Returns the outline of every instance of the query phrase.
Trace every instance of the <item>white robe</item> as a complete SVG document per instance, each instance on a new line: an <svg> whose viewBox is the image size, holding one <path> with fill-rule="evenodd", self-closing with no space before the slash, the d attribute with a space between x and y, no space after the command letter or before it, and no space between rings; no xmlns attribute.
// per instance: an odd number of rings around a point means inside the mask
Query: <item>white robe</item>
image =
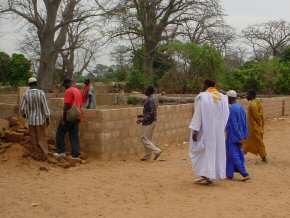
<svg viewBox="0 0 290 218"><path fill-rule="evenodd" d="M199 132L197 142L193 142L192 137L192 132L190 138L190 149L189 154L191 159L194 172L198 176L203 176L213 180L224 179L226 176L226 155L225 134L225 130L229 115L228 98L222 94L218 94L219 99L213 98L217 95L207 92L202 92L196 97L195 102L195 111L189 128L193 131L194 130Z"/></svg>

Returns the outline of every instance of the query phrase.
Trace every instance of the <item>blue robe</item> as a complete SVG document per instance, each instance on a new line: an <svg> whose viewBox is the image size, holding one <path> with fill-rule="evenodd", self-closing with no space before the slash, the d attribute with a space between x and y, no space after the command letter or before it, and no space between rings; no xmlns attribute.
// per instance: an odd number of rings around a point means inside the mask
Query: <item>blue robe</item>
<svg viewBox="0 0 290 218"><path fill-rule="evenodd" d="M248 174L245 165L244 154L242 148L241 141L246 139L248 136L246 113L242 106L236 103L231 105L230 106L230 114L226 129L227 133L226 146L227 157L226 170L226 174L228 178L233 178L234 172L238 172L244 177L248 176Z"/></svg>

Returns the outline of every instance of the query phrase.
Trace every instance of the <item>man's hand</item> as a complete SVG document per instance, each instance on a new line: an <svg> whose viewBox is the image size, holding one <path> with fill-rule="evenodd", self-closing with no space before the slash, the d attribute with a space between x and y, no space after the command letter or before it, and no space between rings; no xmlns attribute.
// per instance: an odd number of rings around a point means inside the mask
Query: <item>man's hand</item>
<svg viewBox="0 0 290 218"><path fill-rule="evenodd" d="M49 126L50 122L50 119L48 118L46 118L46 126Z"/></svg>
<svg viewBox="0 0 290 218"><path fill-rule="evenodd" d="M192 135L192 139L195 143L197 141L198 133L198 131L193 131Z"/></svg>
<svg viewBox="0 0 290 218"><path fill-rule="evenodd" d="M136 122L137 124L141 124L143 121L143 119L138 119Z"/></svg>
<svg viewBox="0 0 290 218"><path fill-rule="evenodd" d="M141 124L143 121L144 116L142 115L138 115L137 118L136 124L137 122L137 124Z"/></svg>

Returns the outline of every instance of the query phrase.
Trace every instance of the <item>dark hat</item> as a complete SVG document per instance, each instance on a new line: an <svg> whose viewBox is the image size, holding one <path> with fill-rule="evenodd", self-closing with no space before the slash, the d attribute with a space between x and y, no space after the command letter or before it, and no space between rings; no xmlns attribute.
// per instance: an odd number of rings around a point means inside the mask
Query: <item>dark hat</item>
<svg viewBox="0 0 290 218"><path fill-rule="evenodd" d="M70 85L72 84L72 80L70 79L64 79L63 84L63 86Z"/></svg>

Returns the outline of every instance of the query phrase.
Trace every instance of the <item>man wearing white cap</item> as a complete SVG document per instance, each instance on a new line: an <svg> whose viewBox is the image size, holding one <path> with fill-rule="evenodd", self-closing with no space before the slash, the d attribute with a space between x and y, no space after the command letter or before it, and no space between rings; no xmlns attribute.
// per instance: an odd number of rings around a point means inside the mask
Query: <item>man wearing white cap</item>
<svg viewBox="0 0 290 218"><path fill-rule="evenodd" d="M30 88L24 95L21 100L20 108L20 112L24 118L26 118L29 126L29 130L31 139L32 148L32 152L31 154L33 158L37 159L46 160L48 153L48 147L45 135L45 130L47 125L49 125L49 121L50 113L45 95L43 91L37 88L37 78L31 77L28 82Z"/></svg>
<svg viewBox="0 0 290 218"><path fill-rule="evenodd" d="M242 141L246 139L248 135L247 122L246 113L242 106L236 102L238 97L237 92L233 90L229 90L227 94L229 100L229 104L230 113L229 118L226 129L227 134L226 143L226 155L227 159L226 166L226 175L228 179L233 179L235 171L236 172L240 173L242 177L242 181L245 181L249 179L249 175L246 169L245 165L244 154L242 148Z"/></svg>

